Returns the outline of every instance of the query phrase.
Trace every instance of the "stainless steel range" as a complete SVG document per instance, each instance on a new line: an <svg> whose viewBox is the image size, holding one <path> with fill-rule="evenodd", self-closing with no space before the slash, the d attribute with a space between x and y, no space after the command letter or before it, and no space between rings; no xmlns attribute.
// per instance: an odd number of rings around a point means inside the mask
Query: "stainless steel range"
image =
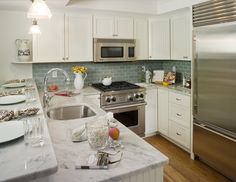
<svg viewBox="0 0 236 182"><path fill-rule="evenodd" d="M144 136L145 130L145 104L146 106L145 97L145 88L124 81L120 81L118 82L114 82L109 86L105 86L101 83L98 83L92 84L93 87L101 91L101 108L107 111L113 112L115 118L120 122L131 129L133 131L140 136Z"/></svg>

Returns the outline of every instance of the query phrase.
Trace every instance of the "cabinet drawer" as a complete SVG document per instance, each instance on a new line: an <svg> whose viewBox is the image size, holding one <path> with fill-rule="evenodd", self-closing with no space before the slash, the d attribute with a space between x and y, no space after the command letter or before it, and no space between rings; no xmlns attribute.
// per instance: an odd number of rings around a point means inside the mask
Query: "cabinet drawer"
<svg viewBox="0 0 236 182"><path fill-rule="evenodd" d="M169 109L169 119L178 123L179 124L180 124L188 128L190 127L190 107L187 107L171 103L170 102Z"/></svg>
<svg viewBox="0 0 236 182"><path fill-rule="evenodd" d="M190 130L183 127L172 121L170 123L169 130L170 138L182 145L188 148L190 148Z"/></svg>
<svg viewBox="0 0 236 182"><path fill-rule="evenodd" d="M169 96L170 102L177 104L184 105L182 106L190 107L190 96L180 94L172 92L169 92Z"/></svg>

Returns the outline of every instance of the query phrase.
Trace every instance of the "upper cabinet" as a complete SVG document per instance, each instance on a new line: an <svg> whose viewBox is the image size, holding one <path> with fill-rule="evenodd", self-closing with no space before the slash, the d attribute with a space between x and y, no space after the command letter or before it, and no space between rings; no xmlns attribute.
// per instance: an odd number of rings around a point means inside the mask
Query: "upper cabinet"
<svg viewBox="0 0 236 182"><path fill-rule="evenodd" d="M189 60L191 59L190 54L190 41L191 43L190 36L190 17L185 14L181 14L183 15L178 15L171 18L171 59L176 60Z"/></svg>
<svg viewBox="0 0 236 182"><path fill-rule="evenodd" d="M66 42L65 47L65 56L67 60L71 62L75 61L92 61L93 59L93 52L92 29L92 16L82 15L66 15L65 18L65 38Z"/></svg>
<svg viewBox="0 0 236 182"><path fill-rule="evenodd" d="M40 23L40 29L42 33L43 34L37 35L33 35L33 61L36 62L55 62L62 61L64 57L64 14L57 14L55 12L50 20L42 20L38 23Z"/></svg>
<svg viewBox="0 0 236 182"><path fill-rule="evenodd" d="M149 59L174 60L191 60L191 51L190 47L191 43L191 33L190 26L191 28L190 18L190 14L188 10L183 12L173 13L164 15L156 18L151 18L149 21Z"/></svg>
<svg viewBox="0 0 236 182"><path fill-rule="evenodd" d="M134 19L134 38L136 41L136 50L135 48L136 58L138 60L144 60L148 59L148 19L141 18L138 18Z"/></svg>
<svg viewBox="0 0 236 182"><path fill-rule="evenodd" d="M134 23L133 18L127 17L108 16L94 16L94 37L97 38L110 38L129 39L133 39L134 37Z"/></svg>
<svg viewBox="0 0 236 182"><path fill-rule="evenodd" d="M156 18L154 19L150 19L149 22L149 59L170 59L170 23L169 18Z"/></svg>
<svg viewBox="0 0 236 182"><path fill-rule="evenodd" d="M33 62L73 62L88 61L92 61L93 54L92 50L92 16L88 15L82 15L84 16L76 15L71 15L57 14L55 12L50 20L44 20L40 21L40 27L42 34L34 36L33 41Z"/></svg>

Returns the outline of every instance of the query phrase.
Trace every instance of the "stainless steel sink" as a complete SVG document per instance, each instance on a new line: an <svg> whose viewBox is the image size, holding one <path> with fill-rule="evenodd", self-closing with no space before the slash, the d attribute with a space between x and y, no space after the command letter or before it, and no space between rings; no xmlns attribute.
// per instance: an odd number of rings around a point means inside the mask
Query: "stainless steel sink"
<svg viewBox="0 0 236 182"><path fill-rule="evenodd" d="M76 119L89 117L94 116L96 115L94 111L87 106L83 105L76 105L74 106L70 106L54 108L47 111L47 115L50 119L57 120L71 120Z"/></svg>

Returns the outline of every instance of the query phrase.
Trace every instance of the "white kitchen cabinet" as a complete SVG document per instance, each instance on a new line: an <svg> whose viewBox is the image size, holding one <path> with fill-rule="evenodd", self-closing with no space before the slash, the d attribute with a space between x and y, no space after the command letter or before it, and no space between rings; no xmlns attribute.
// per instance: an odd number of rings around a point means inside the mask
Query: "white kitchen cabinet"
<svg viewBox="0 0 236 182"><path fill-rule="evenodd" d="M170 22L169 18L159 17L161 18L150 19L149 22L149 59L170 59Z"/></svg>
<svg viewBox="0 0 236 182"><path fill-rule="evenodd" d="M70 15L58 14L54 13L52 18L49 20L43 20L39 22L42 35L37 35L33 37L33 61L36 62L67 62L65 61L71 62L76 61L74 62L87 61L92 61L93 54L92 50L92 16L88 15L89 16L83 15L84 16L76 15Z"/></svg>
<svg viewBox="0 0 236 182"><path fill-rule="evenodd" d="M157 131L157 88L147 88L146 93L146 100L147 104L145 108L145 136L147 136L155 134Z"/></svg>
<svg viewBox="0 0 236 182"><path fill-rule="evenodd" d="M170 139L181 146L185 149L190 149L190 133L191 113L191 109L190 96L179 93L177 93L174 91L166 89L158 88L158 107L157 105L158 111L158 131L168 139Z"/></svg>
<svg viewBox="0 0 236 182"><path fill-rule="evenodd" d="M94 37L97 38L110 38L129 39L133 39L134 37L134 23L133 18L127 17L109 16L94 16Z"/></svg>
<svg viewBox="0 0 236 182"><path fill-rule="evenodd" d="M93 51L92 30L92 16L86 15L66 15L65 18L65 41L66 39L65 46L65 53L66 61L71 61L69 62L77 61L75 62L82 61L92 61L93 59Z"/></svg>
<svg viewBox="0 0 236 182"><path fill-rule="evenodd" d="M148 19L141 18L138 18L134 19L134 38L136 41L136 45L135 50L136 58L137 60L141 60L148 59Z"/></svg>
<svg viewBox="0 0 236 182"><path fill-rule="evenodd" d="M159 89L158 87L158 96L157 100L158 106L157 105L158 111L157 115L158 117L158 131L166 136L168 136L169 132L169 119L168 115L169 109L169 91L166 89Z"/></svg>
<svg viewBox="0 0 236 182"><path fill-rule="evenodd" d="M186 14L182 14L174 16L171 19L171 59L176 60L189 60L191 59L190 54L190 41L191 43L190 36L190 19L188 15Z"/></svg>
<svg viewBox="0 0 236 182"><path fill-rule="evenodd" d="M64 14L57 14L55 12L50 20L40 20L39 22L41 33L40 35L33 35L33 61L36 62L59 62L63 60L64 56Z"/></svg>

